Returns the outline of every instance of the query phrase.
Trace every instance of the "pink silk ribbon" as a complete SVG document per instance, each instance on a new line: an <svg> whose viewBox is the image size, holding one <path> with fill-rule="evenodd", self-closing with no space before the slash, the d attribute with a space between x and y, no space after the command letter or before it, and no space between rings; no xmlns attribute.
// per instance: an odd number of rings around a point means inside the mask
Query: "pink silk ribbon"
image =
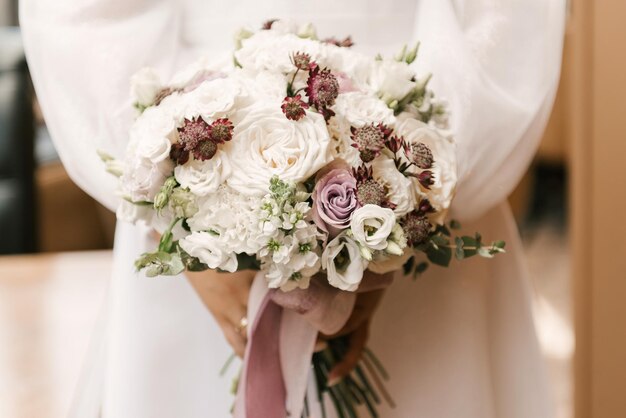
<svg viewBox="0 0 626 418"><path fill-rule="evenodd" d="M287 293L276 290L268 290L262 272L256 276L251 289L248 310L248 318L251 325L244 360L243 371L239 383L234 412L234 418L297 418L302 411L313 351L318 332L333 334L339 331L349 318L356 300L356 293L346 292L333 288L323 280L313 279L309 288L305 290L295 290ZM367 291L385 287L391 280L380 276L379 280L368 280L363 282L360 291Z"/></svg>

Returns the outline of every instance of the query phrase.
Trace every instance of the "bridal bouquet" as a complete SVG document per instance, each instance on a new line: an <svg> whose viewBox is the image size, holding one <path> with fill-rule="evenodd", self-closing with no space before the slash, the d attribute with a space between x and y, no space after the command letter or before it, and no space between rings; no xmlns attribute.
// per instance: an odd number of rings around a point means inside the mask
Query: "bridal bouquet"
<svg viewBox="0 0 626 418"><path fill-rule="evenodd" d="M301 27L282 21L271 21L260 31L240 31L232 63L217 66L209 57L178 73L169 83L162 83L154 70L145 68L132 78L132 91L139 114L132 127L125 157L119 161L102 154L110 172L118 174L122 202L117 215L122 220L145 222L163 234L157 250L140 256L135 265L149 276L175 275L187 270L217 269L230 272L252 268L262 271L268 287L288 291L307 288L313 278L323 277L332 286L345 291L357 291L367 269L380 274L402 269L413 275L422 274L429 262L447 266L454 255L459 259L477 254L488 257L504 250L502 241L483 246L480 236L450 237L457 224L445 220L457 183L454 141L447 129L448 117L445 105L426 87L431 76L419 77L412 66L419 47L405 48L395 57L367 56L352 49L352 39L318 39L311 25Z"/></svg>

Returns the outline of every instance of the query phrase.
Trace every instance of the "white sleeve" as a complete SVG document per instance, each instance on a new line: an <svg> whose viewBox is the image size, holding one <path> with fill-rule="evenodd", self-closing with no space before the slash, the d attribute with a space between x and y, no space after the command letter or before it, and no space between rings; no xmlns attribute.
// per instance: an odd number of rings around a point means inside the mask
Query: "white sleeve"
<svg viewBox="0 0 626 418"><path fill-rule="evenodd" d="M123 154L133 114L129 91L129 81L132 74L145 65L156 67L165 78L171 74L180 51L180 14L178 2L174 0L21 0L20 5L20 19L27 58L37 94L46 122L61 159L71 178L85 191L112 210L117 207L116 179L107 173L96 152L100 149L118 157Z"/></svg>
<svg viewBox="0 0 626 418"><path fill-rule="evenodd" d="M526 170L535 152L549 116L559 79L566 10L565 0L421 0L417 9L415 37L422 42L417 64L419 73L432 72L431 86L437 96L447 99L450 105L452 129L456 138L459 169L458 193L453 204L452 215L459 219L474 219L507 198Z"/></svg>

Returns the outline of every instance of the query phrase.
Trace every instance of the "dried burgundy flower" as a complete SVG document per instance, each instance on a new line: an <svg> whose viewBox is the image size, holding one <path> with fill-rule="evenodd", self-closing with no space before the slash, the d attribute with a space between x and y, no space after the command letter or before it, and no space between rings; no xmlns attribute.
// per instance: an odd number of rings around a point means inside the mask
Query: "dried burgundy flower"
<svg viewBox="0 0 626 418"><path fill-rule="evenodd" d="M405 216L400 222L406 237L408 245L413 246L419 245L428 239L432 226L425 215L418 211L413 211Z"/></svg>
<svg viewBox="0 0 626 418"><path fill-rule="evenodd" d="M200 117L197 117L190 120L185 118L184 125L180 128L178 128L179 139L181 144L183 144L185 151L192 151L199 143L210 139L211 133L211 126Z"/></svg>
<svg viewBox="0 0 626 418"><path fill-rule="evenodd" d="M319 66L315 65L311 65L307 82L307 86L305 90L308 98L309 104L313 106L324 115L326 121L335 113L328 108L334 104L339 92L339 84L337 78L333 75L329 69L320 70Z"/></svg>
<svg viewBox="0 0 626 418"><path fill-rule="evenodd" d="M216 153L218 148L216 143L211 140L204 140L197 144L192 151L194 158L201 161L210 160Z"/></svg>
<svg viewBox="0 0 626 418"><path fill-rule="evenodd" d="M394 209L396 205L389 201L387 195L387 191L383 185L376 181L373 177L373 171L371 167L361 166L353 170L354 175L357 180L356 195L357 201L361 207L367 204L372 204L393 209Z"/></svg>
<svg viewBox="0 0 626 418"><path fill-rule="evenodd" d="M270 19L266 21L265 21L262 26L261 29L264 30L270 30L272 27L274 23L278 21L278 19Z"/></svg>
<svg viewBox="0 0 626 418"><path fill-rule="evenodd" d="M386 143L392 131L392 130L382 124L375 125L374 123L358 128L351 128L353 147L359 150L361 160L364 162L370 162L379 155Z"/></svg>
<svg viewBox="0 0 626 418"><path fill-rule="evenodd" d="M185 150L184 145L179 143L175 143L177 144L173 144L170 150L170 157L176 164L181 165L186 163L189 159L189 151Z"/></svg>
<svg viewBox="0 0 626 418"><path fill-rule="evenodd" d="M434 163L433 155L429 147L425 144L420 142L416 144L405 144L404 149L405 149L405 153L410 162L414 164L421 169L430 169Z"/></svg>
<svg viewBox="0 0 626 418"><path fill-rule="evenodd" d="M309 70L311 63L311 56L308 54L301 52L296 52L291 56L291 60L294 65L298 70L307 71Z"/></svg>
<svg viewBox="0 0 626 418"><path fill-rule="evenodd" d="M348 36L342 40L338 40L337 38L333 37L323 40L324 43L332 44L337 46L340 47L351 47L355 44L354 43L351 38L351 36Z"/></svg>
<svg viewBox="0 0 626 418"><path fill-rule="evenodd" d="M403 137L399 137L394 135L389 138L385 141L385 145L389 150L395 154L396 153L405 146L404 138Z"/></svg>
<svg viewBox="0 0 626 418"><path fill-rule="evenodd" d="M225 118L215 120L210 127L210 139L217 144L221 144L228 141L232 139L234 127L232 123L229 119Z"/></svg>
<svg viewBox="0 0 626 418"><path fill-rule="evenodd" d="M304 117L306 113L305 109L308 109L309 105L300 99L302 95L298 94L293 97L285 97L281 106L281 109L288 119L292 120L297 121Z"/></svg>
<svg viewBox="0 0 626 418"><path fill-rule="evenodd" d="M418 209L422 214L430 213L435 212L435 210L428 199L422 199L419 204Z"/></svg>
<svg viewBox="0 0 626 418"><path fill-rule="evenodd" d="M432 171L426 170L417 175L417 178L420 184L427 189L431 189L430 188L434 183L434 174Z"/></svg>

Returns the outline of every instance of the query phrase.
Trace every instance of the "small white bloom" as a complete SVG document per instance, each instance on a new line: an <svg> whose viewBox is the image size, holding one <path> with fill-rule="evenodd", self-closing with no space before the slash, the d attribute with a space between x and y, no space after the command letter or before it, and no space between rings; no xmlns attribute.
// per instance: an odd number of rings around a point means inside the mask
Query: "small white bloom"
<svg viewBox="0 0 626 418"><path fill-rule="evenodd" d="M402 100L415 86L415 82L411 80L415 74L411 67L404 62L399 62L393 59L384 59L379 61L375 61L370 74L369 82L372 89L385 98L389 100Z"/></svg>
<svg viewBox="0 0 626 418"><path fill-rule="evenodd" d="M134 155L130 155L125 163L125 171L121 178L121 183L123 192L128 194L130 198L133 202L152 201L162 186L167 176L171 173L173 163L167 159L156 164L151 161L151 160Z"/></svg>
<svg viewBox="0 0 626 418"><path fill-rule="evenodd" d="M361 257L358 244L344 232L328 243L322 254L321 261L322 268L326 270L328 280L331 285L340 289L348 291L356 291L363 277L364 271L367 267L368 261Z"/></svg>
<svg viewBox="0 0 626 418"><path fill-rule="evenodd" d="M384 250L387 246L387 240L396 222L396 216L391 209L371 204L367 204L355 211L352 218L350 227L355 240L361 245L371 250Z"/></svg>
<svg viewBox="0 0 626 418"><path fill-rule="evenodd" d="M222 150L218 151L214 157L209 160L204 161L192 159L186 163L175 167L174 172L176 179L182 187L187 188L193 193L199 196L204 196L217 190L220 185L224 184L231 174L231 164L227 153ZM228 147L227 143L221 147Z"/></svg>
<svg viewBox="0 0 626 418"><path fill-rule="evenodd" d="M195 231L179 241L180 247L190 255L196 257L210 268L224 270L229 272L233 272L237 270L238 264L237 258L235 253L228 250L224 245L219 236L210 232L203 232Z"/></svg>
<svg viewBox="0 0 626 418"><path fill-rule="evenodd" d="M144 68L135 73L131 78L131 95L135 102L141 106L147 107L153 104L157 95L161 89L163 87L159 76L153 68Z"/></svg>

